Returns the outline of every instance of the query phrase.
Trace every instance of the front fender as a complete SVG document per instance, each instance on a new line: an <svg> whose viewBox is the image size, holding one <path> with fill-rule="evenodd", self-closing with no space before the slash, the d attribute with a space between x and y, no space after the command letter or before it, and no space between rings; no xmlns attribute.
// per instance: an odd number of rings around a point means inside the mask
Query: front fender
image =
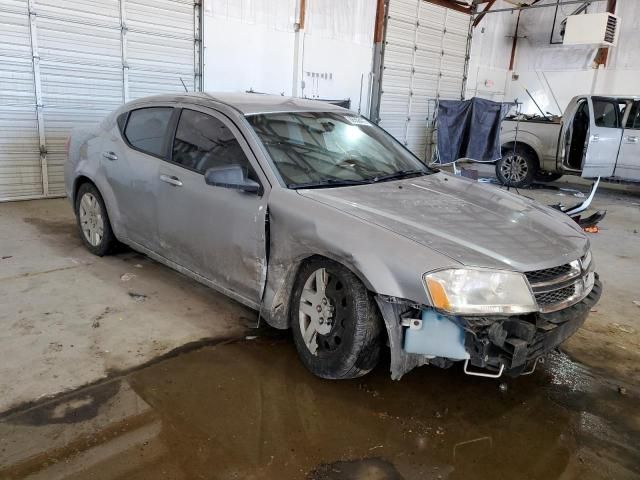
<svg viewBox="0 0 640 480"><path fill-rule="evenodd" d="M388 230L341 211L300 195L292 190L276 188L271 193L269 201L269 218L270 244L266 286L263 301L263 313L269 324L277 328L288 328L290 295L300 266L306 259L315 256L323 256L344 265L360 278L368 289L376 294L406 299L422 305L429 305L429 300L422 282L422 275L429 270L460 265L452 259Z"/></svg>

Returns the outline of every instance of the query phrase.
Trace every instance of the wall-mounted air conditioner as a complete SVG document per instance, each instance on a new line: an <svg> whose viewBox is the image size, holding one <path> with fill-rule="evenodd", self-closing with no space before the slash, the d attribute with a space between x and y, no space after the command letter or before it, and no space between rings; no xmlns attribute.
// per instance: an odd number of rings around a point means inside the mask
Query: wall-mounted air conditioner
<svg viewBox="0 0 640 480"><path fill-rule="evenodd" d="M566 29L564 34L563 43L567 45L584 45L615 46L617 41L620 18L610 13L595 13L591 14L584 14L567 16Z"/></svg>

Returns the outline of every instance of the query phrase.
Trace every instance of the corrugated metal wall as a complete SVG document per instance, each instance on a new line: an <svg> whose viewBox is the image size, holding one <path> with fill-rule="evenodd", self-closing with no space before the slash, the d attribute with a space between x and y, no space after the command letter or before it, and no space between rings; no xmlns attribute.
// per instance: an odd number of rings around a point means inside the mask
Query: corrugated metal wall
<svg viewBox="0 0 640 480"><path fill-rule="evenodd" d="M389 0L387 12L384 50L378 111L379 124L407 146L412 151L421 158L430 157L430 145L433 140L433 127L434 115L438 99L462 99L470 18L468 14L463 13L419 0Z"/></svg>
<svg viewBox="0 0 640 480"><path fill-rule="evenodd" d="M0 180L0 197L25 197L42 195L43 191L37 117L36 112L36 101L27 0L3 0L0 4Z"/></svg>
<svg viewBox="0 0 640 480"><path fill-rule="evenodd" d="M183 90L182 79L189 90L201 90L200 31L199 3L192 0L0 0L0 66L2 105L0 112L0 200L64 195L63 172L66 139L71 127L97 122L123 102L152 94Z"/></svg>

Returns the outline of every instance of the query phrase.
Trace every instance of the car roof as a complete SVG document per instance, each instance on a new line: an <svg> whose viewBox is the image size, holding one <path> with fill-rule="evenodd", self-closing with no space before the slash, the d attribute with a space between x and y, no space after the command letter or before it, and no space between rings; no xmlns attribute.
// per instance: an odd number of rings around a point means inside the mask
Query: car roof
<svg viewBox="0 0 640 480"><path fill-rule="evenodd" d="M195 92L191 93L157 95L136 100L132 104L152 102L171 102L176 101L206 105L210 103L221 103L236 109L245 115L262 113L308 111L316 111L320 112L333 111L350 112L344 108L322 101L292 97L257 93L206 92Z"/></svg>

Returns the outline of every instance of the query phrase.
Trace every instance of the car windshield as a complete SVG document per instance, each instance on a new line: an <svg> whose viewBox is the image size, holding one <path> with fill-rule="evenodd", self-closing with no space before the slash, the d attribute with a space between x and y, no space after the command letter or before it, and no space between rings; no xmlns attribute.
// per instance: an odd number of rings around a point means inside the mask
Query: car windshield
<svg viewBox="0 0 640 480"><path fill-rule="evenodd" d="M431 170L404 148L386 132L363 118L353 114L334 112L287 112L250 115L247 119L267 149L275 166L289 188L316 188L363 184L429 174Z"/></svg>

